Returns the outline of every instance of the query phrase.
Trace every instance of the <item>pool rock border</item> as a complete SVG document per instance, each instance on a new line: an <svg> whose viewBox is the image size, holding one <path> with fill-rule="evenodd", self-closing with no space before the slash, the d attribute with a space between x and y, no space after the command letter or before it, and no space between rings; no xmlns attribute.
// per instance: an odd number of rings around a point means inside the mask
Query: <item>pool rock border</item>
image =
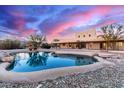
<svg viewBox="0 0 124 93"><path fill-rule="evenodd" d="M10 63L4 63L0 64L0 80L2 81L11 82L9 81L21 82L25 82L23 81L30 82L35 82L42 81L50 79L54 79L61 76L64 76L75 73L85 73L90 71L94 71L101 68L108 66L108 67L115 66L115 64L106 60L103 59L103 58L96 56L93 57L95 58L100 62L97 62L93 64L82 66L77 66L67 67L57 68L45 70L32 72L26 72L22 73L24 72L18 73L20 72L15 72L7 71L6 69ZM80 55L93 56L95 53L88 52L84 53L85 52L81 53L79 52L75 53L77 52L60 51L55 51L55 53L62 54L75 54L79 55L80 53Z"/></svg>

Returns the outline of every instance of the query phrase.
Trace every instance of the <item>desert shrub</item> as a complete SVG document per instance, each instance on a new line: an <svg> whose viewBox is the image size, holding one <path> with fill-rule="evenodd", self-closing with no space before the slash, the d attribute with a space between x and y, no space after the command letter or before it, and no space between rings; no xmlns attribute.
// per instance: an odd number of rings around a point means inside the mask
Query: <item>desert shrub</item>
<svg viewBox="0 0 124 93"><path fill-rule="evenodd" d="M21 43L19 40L15 40L8 39L4 40L1 42L0 43L0 49L18 49L22 48Z"/></svg>
<svg viewBox="0 0 124 93"><path fill-rule="evenodd" d="M41 47L41 48L50 49L51 47L51 45L47 43L43 43Z"/></svg>

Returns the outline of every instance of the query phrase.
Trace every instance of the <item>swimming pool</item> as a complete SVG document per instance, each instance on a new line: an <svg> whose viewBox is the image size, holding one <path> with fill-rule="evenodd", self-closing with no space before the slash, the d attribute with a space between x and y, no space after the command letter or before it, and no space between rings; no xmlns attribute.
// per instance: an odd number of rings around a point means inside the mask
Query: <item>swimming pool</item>
<svg viewBox="0 0 124 93"><path fill-rule="evenodd" d="M31 53L17 53L15 56L14 60L7 68L8 71L19 72L28 72L37 71L49 69L56 68L64 67L75 66L79 66L92 64L98 61L95 58L87 56L76 55L64 54L59 54L44 52L33 52Z"/></svg>

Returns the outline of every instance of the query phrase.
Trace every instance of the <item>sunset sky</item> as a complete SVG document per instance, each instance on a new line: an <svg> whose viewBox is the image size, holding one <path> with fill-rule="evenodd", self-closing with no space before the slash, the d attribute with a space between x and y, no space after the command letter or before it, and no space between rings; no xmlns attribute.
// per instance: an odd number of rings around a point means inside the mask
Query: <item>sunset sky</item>
<svg viewBox="0 0 124 93"><path fill-rule="evenodd" d="M75 32L80 32L90 28L98 28L107 24L116 23L124 23L124 6L85 6L87 5L79 6L65 6L67 5L61 6L50 6L42 5L40 6L36 5L34 6L0 6L0 36L1 38L12 37L22 40L23 40L27 39L25 38L32 34L39 33L46 35L48 41L50 41L55 38L71 38Z"/></svg>

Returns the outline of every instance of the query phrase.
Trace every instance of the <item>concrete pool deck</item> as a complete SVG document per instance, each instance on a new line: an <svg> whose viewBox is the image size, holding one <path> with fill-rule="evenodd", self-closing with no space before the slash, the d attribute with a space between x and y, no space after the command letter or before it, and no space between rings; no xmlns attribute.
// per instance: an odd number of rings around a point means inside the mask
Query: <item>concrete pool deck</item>
<svg viewBox="0 0 124 93"><path fill-rule="evenodd" d="M34 82L41 81L49 79L54 79L60 76L64 76L69 74L78 73L85 73L90 71L94 71L101 68L108 66L114 66L115 64L103 59L103 58L96 56L94 56L99 62L89 65L81 66L66 67L58 68L51 69L39 71L31 72L20 73L16 72L11 72L6 70L6 67L11 63L4 63L0 64L0 80L5 81L23 81ZM99 53L100 56L101 55L105 55L103 56L108 55L106 56L110 55L110 56L114 54L105 53L101 53L100 55L100 52L96 51L77 51L73 50L75 51L59 50L46 50L42 49L37 51L42 51L53 52L61 54L72 54L83 55L92 56ZM25 52L29 52L26 50L4 50L4 52L11 53Z"/></svg>

